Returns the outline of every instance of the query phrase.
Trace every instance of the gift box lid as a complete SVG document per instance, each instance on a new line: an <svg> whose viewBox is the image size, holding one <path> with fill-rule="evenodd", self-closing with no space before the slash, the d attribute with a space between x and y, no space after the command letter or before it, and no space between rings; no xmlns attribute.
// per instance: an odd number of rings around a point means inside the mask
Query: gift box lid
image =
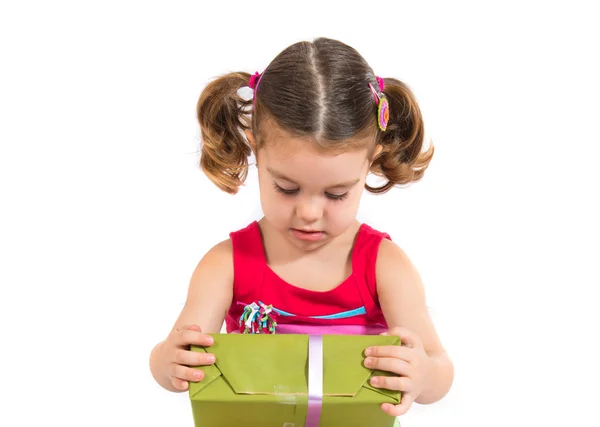
<svg viewBox="0 0 600 427"><path fill-rule="evenodd" d="M210 352L217 357L214 365L200 367L205 373L205 377L202 381L190 384L189 394L191 398L208 388L213 381L222 377L236 394L269 395L307 395L307 385L309 354L308 350L309 340L308 335L226 334L211 334L214 338L214 344L206 348L191 346L193 351ZM396 401L400 401L400 392L375 388L368 383L371 376L389 376L394 375L386 372L369 369L364 366L364 350L369 346L392 345L400 345L400 338L392 336L323 335L323 397L354 397L361 388L366 388L388 396Z"/></svg>

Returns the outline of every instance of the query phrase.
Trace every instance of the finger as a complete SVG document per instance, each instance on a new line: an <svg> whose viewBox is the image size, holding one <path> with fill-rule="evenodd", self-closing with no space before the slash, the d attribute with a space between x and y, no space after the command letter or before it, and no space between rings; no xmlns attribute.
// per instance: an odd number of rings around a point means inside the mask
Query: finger
<svg viewBox="0 0 600 427"><path fill-rule="evenodd" d="M403 375L408 377L411 372L411 365L407 362L403 360L398 358L384 357L369 357L365 359L365 366L371 369L376 369L380 370L394 373L398 375Z"/></svg>
<svg viewBox="0 0 600 427"><path fill-rule="evenodd" d="M382 410L389 415L393 416L397 416L404 415L409 410L411 406L414 401L414 399L411 394L406 394L402 396L401 404L395 405L387 403L382 404Z"/></svg>
<svg viewBox="0 0 600 427"><path fill-rule="evenodd" d="M173 386L176 390L184 391L188 389L188 382L175 377L171 377L171 382Z"/></svg>
<svg viewBox="0 0 600 427"><path fill-rule="evenodd" d="M182 382L182 381L189 382L187 381L196 382L201 381L205 375L203 371L199 369L196 369L181 365L177 364L172 364L171 373L172 379L176 379Z"/></svg>
<svg viewBox="0 0 600 427"><path fill-rule="evenodd" d="M176 349L174 356L174 362L181 365L194 366L202 366L214 364L216 359L214 355L209 353L201 352L190 351L182 349Z"/></svg>
<svg viewBox="0 0 600 427"><path fill-rule="evenodd" d="M210 346L214 343L214 339L209 335L193 330L186 329L184 330L180 330L177 335L175 340L177 346L186 346L192 344L202 346Z"/></svg>
<svg viewBox="0 0 600 427"><path fill-rule="evenodd" d="M401 344L402 346L411 347L416 347L420 342L420 338L413 332L405 328L401 327L394 327L388 331L381 334L387 336L396 336L400 338Z"/></svg>
<svg viewBox="0 0 600 427"><path fill-rule="evenodd" d="M413 383L411 379L407 377L395 377L378 376L371 378L370 383L373 387L390 390L399 391L407 393L411 392L413 389Z"/></svg>
<svg viewBox="0 0 600 427"><path fill-rule="evenodd" d="M399 346L373 346L375 347L370 347L365 350L365 355L372 357L389 357L401 359L410 362L414 359L413 349Z"/></svg>

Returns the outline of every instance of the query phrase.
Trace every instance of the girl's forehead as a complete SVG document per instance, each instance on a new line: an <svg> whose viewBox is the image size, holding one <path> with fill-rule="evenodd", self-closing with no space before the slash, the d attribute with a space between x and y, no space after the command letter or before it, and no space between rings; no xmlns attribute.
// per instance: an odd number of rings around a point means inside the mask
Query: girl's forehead
<svg viewBox="0 0 600 427"><path fill-rule="evenodd" d="M302 138L302 140L279 141L273 144L266 144L260 149L258 163L266 168L274 177L283 178L298 183L311 183L325 181L335 183L352 181L360 177L365 171L368 164L368 152L367 148L341 152L320 150L309 140Z"/></svg>
<svg viewBox="0 0 600 427"><path fill-rule="evenodd" d="M320 147L313 138L307 137L294 138L293 136L276 140L263 145L260 150L270 159L285 161L286 160L293 160L299 157L316 160L333 161L343 159L347 161L350 159L366 159L368 151L367 146L358 146L341 142L326 148Z"/></svg>

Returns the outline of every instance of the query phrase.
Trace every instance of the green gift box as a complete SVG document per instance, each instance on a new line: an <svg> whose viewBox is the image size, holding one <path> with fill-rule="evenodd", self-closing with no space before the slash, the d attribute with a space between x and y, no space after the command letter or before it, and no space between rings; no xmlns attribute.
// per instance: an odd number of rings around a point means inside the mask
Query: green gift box
<svg viewBox="0 0 600 427"><path fill-rule="evenodd" d="M369 369L364 366L364 350L370 346L400 345L400 338L392 336L368 335L325 335L317 337L307 335L227 334L211 334L215 344L206 348L191 345L191 351L210 352L217 357L214 365L200 367L205 373L204 380L189 385L189 396L196 427L340 427L392 427L396 419L381 411L381 403L399 404L401 396L399 392L371 387L368 380L373 376L391 376L391 373Z"/></svg>

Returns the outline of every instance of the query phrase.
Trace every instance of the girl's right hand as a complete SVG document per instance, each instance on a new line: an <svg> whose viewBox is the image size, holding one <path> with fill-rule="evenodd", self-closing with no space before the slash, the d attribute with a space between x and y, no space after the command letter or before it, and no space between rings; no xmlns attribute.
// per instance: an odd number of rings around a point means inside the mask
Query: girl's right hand
<svg viewBox="0 0 600 427"><path fill-rule="evenodd" d="M205 347L211 346L214 342L212 337L201 332L201 328L196 324L177 328L170 334L164 342L162 350L163 355L162 359L166 370L166 375L169 377L174 388L181 391L187 390L190 382L196 382L200 381L204 378L204 374L203 370L190 368L190 366L203 366L215 364L215 355L207 353L190 351L190 345L193 344Z"/></svg>

